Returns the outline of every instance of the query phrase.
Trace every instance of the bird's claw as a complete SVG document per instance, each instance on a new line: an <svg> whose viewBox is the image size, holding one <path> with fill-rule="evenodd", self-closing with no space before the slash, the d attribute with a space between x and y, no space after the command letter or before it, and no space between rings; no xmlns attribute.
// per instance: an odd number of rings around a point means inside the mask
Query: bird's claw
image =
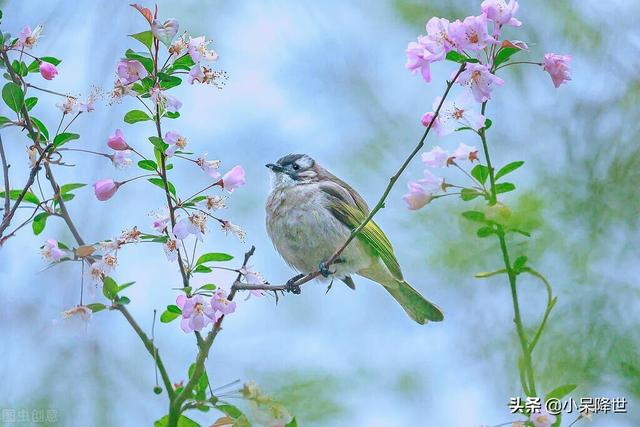
<svg viewBox="0 0 640 427"><path fill-rule="evenodd" d="M329 270L329 267L326 262L322 261L319 265L318 271L323 277L328 278L331 274L335 273L335 271L333 272Z"/></svg>
<svg viewBox="0 0 640 427"><path fill-rule="evenodd" d="M299 294L301 293L301 289L299 285L295 283L300 279L306 275L303 274L299 274L295 276L288 280L285 286L285 290L294 294Z"/></svg>

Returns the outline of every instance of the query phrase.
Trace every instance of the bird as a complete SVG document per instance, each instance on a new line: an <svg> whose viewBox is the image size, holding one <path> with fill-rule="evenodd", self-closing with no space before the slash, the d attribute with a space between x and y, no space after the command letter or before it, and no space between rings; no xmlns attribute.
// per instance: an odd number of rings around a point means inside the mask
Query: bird
<svg viewBox="0 0 640 427"><path fill-rule="evenodd" d="M264 166L270 169L271 187L266 203L266 226L268 234L275 248L287 264L303 275L319 270L325 278L331 276L341 280L350 288L355 289L354 275L363 276L381 285L400 305L412 320L420 324L430 321L443 321L444 315L440 308L426 299L404 280L401 269L389 240L380 227L371 219L342 253L338 261L329 267L325 263L349 237L352 231L364 221L370 211L363 197L348 184L331 173L307 154L290 154Z"/></svg>

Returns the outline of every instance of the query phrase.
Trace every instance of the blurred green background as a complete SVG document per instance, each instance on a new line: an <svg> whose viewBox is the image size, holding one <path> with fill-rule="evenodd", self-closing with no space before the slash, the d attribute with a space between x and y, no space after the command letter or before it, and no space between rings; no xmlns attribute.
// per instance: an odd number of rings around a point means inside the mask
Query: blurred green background
<svg viewBox="0 0 640 427"><path fill-rule="evenodd" d="M548 276L559 299L534 357L542 392L570 382L579 385L573 397L627 397L629 413L597 416L587 425L624 427L640 425L640 366L638 234L640 203L639 98L640 2L550 1L520 2L521 29L508 28L506 36L529 42L531 59L549 52L573 54L572 82L555 90L548 76L536 67L505 69L505 86L496 89L487 114L494 124L488 135L497 165L524 159L527 164L511 177L519 190L504 197L517 221L533 233L531 239L512 237L513 255L528 254L531 264ZM216 343L206 366L214 386L251 378L284 403L302 426L459 426L492 425L518 419L508 414L509 397L520 395L516 366L518 350L506 278L475 280L474 273L501 267L495 241L475 238L475 228L458 215L470 207L453 198L442 199L417 212L406 211L400 198L407 180L420 176L421 164L416 160L395 188L378 220L390 237L409 280L446 310L446 322L424 327L414 326L382 291L361 279L356 293L337 285L326 297L322 285L311 285L300 297L286 296L277 306L272 298L242 302ZM217 232L210 235L206 247L240 255L253 243L258 249L252 264L271 281L281 282L293 274L273 250L262 225L269 178L263 165L291 152L306 152L358 189L371 205L422 133L419 117L428 110L455 66L436 64L431 86L404 70L404 49L432 15L455 19L479 13L479 1L385 1L159 2L161 18L178 17L182 30L210 36L230 77L226 89L182 87L177 94L184 103L182 118L173 125L187 136L192 152L208 152L227 166L243 163L249 184L231 197L228 217L249 231L246 245ZM165 396L153 395L153 363L126 324L113 313L96 314L88 328L60 320L60 312L78 303L79 266L67 265L45 270L38 253L39 239L24 233L0 249L0 349L0 408L56 408L62 426L144 426L165 414ZM59 75L47 88L87 93L92 85L108 89L114 78L114 67L123 50L136 44L125 35L144 30L145 21L125 2L3 1L3 30L16 34L25 24L46 26L36 52L63 58ZM85 189L69 206L90 241L108 238L133 225L148 227L148 212L162 207L162 197L139 184L102 205ZM161 252L138 245L121 255L117 278L139 282L130 291L133 313L148 330L153 311L173 302L178 277ZM99 104L96 112L79 119L80 147L100 150L115 127L122 127L129 140L145 141L151 129L121 124L121 116L133 106L129 99L118 105ZM173 324L156 326L157 340L173 379L184 378L196 351L193 339ZM116 175L105 160L76 156L76 169L59 171L62 182L85 182ZM520 285L524 319L532 327L544 310L545 290L536 281L523 279ZM26 170L25 137L16 131L2 131L16 177ZM34 112L48 124L56 121L55 98L43 97ZM205 178L196 169L174 178L183 188ZM45 236L71 241L61 223L50 223ZM472 140L465 134L433 142L449 149ZM229 286L232 277L218 274L205 280ZM216 420L213 414L193 414L204 426Z"/></svg>

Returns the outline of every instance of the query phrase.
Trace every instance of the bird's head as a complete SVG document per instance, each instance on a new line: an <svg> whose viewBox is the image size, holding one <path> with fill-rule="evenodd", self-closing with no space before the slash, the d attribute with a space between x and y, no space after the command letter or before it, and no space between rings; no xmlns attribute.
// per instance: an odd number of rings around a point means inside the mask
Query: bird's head
<svg viewBox="0 0 640 427"><path fill-rule="evenodd" d="M313 182L317 181L319 170L314 160L306 154L290 154L281 158L275 163L270 163L265 166L272 171L272 188L291 186Z"/></svg>

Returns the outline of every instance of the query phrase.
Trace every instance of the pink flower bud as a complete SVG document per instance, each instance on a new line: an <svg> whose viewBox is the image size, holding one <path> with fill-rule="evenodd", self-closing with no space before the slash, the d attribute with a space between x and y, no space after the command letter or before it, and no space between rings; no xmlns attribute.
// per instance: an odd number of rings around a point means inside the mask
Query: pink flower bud
<svg viewBox="0 0 640 427"><path fill-rule="evenodd" d="M422 122L423 126L427 127L430 125L434 118L434 113L432 112L428 112L424 114L421 119L421 124Z"/></svg>
<svg viewBox="0 0 640 427"><path fill-rule="evenodd" d="M94 192L98 200L105 201L111 198L116 192L121 184L110 179L97 180L93 185Z"/></svg>
<svg viewBox="0 0 640 427"><path fill-rule="evenodd" d="M120 129L116 129L114 135L109 136L108 140L107 145L114 150L119 151L126 150L130 148L125 140L123 133Z"/></svg>
<svg viewBox="0 0 640 427"><path fill-rule="evenodd" d="M52 80L58 73L57 69L56 68L53 64L46 62L42 61L39 66L39 70L43 78L47 80Z"/></svg>
<svg viewBox="0 0 640 427"><path fill-rule="evenodd" d="M242 186L245 184L245 173L243 168L239 164L229 171L224 175L221 181L221 186L229 192L233 192L233 190Z"/></svg>

